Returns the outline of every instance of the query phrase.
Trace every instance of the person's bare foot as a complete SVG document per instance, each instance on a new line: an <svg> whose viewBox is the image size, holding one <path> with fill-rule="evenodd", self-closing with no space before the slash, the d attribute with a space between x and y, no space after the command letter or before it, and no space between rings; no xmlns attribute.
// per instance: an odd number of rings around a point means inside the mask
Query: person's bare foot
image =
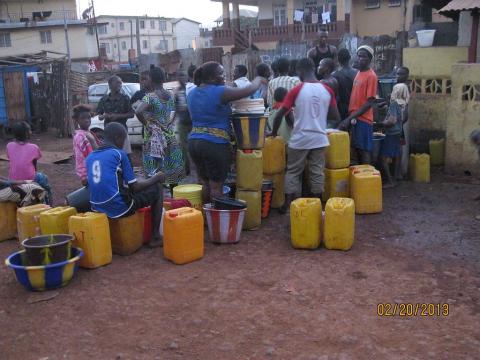
<svg viewBox="0 0 480 360"><path fill-rule="evenodd" d="M396 187L396 184L392 182L389 182L382 185L383 189L390 189Z"/></svg>
<svg viewBox="0 0 480 360"><path fill-rule="evenodd" d="M159 237L161 238L152 238L152 240L148 243L148 247L152 248L163 247L163 238Z"/></svg>

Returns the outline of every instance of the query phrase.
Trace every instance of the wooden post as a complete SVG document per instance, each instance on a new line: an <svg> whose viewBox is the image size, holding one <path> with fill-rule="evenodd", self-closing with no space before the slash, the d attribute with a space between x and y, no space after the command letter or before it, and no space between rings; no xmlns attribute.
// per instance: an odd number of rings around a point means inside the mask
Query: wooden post
<svg viewBox="0 0 480 360"><path fill-rule="evenodd" d="M473 12L472 10L472 19L471 36L471 40L469 50L469 55L468 57L469 63L475 63L477 59L478 36L479 26L479 22L480 14L478 10L474 10Z"/></svg>

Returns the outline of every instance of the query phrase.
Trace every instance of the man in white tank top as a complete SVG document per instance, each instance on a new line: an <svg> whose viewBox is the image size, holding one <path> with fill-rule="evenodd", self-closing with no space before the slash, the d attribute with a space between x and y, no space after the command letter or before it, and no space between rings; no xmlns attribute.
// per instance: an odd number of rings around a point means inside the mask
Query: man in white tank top
<svg viewBox="0 0 480 360"><path fill-rule="evenodd" d="M291 203L301 191L301 176L304 171L307 159L309 164L312 197L320 197L324 189L324 179L325 149L329 144L326 131L327 123L327 117L341 122L333 90L328 86L317 81L315 74L315 66L312 59L301 59L297 64L297 72L302 82L289 92L275 118L271 136L276 136L282 119L288 111L295 107L295 120L291 138L288 144L288 160L285 184L286 201L283 210L287 211Z"/></svg>

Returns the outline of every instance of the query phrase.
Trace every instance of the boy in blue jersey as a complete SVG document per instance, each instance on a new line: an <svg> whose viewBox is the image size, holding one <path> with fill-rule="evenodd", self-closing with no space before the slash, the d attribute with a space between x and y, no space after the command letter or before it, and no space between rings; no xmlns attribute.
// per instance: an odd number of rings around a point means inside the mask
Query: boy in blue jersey
<svg viewBox="0 0 480 360"><path fill-rule="evenodd" d="M166 180L163 173L159 173L146 180L137 180L127 155L122 149L127 135L126 129L121 124L113 122L107 125L104 132L104 145L89 155L86 160L89 187L91 192L90 199L92 210L104 213L110 218L118 218L131 215L140 209L151 205L154 234L150 246L162 246L162 241L159 230L162 212L163 198L162 192L158 185Z"/></svg>

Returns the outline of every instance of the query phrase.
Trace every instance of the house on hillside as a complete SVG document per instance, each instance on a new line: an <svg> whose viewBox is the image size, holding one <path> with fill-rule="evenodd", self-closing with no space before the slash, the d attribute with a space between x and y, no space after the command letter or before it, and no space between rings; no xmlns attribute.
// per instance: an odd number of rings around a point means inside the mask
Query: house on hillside
<svg viewBox="0 0 480 360"><path fill-rule="evenodd" d="M72 62L85 62L98 57L98 50L93 26L89 21L77 18L76 0L2 0L0 4L0 55L5 56L15 56L27 54L32 54L45 51L67 54L67 44L64 29L65 24L67 25L71 56Z"/></svg>
<svg viewBox="0 0 480 360"><path fill-rule="evenodd" d="M142 16L129 16L101 15L97 17L97 22L102 23L98 28L100 47L103 56L112 61L117 62L127 62L129 59L129 49L135 49L136 56L143 54L151 54L166 53L177 49L192 48L195 40L200 37L200 23L186 18L173 18ZM137 28L138 30L138 40L137 37Z"/></svg>

